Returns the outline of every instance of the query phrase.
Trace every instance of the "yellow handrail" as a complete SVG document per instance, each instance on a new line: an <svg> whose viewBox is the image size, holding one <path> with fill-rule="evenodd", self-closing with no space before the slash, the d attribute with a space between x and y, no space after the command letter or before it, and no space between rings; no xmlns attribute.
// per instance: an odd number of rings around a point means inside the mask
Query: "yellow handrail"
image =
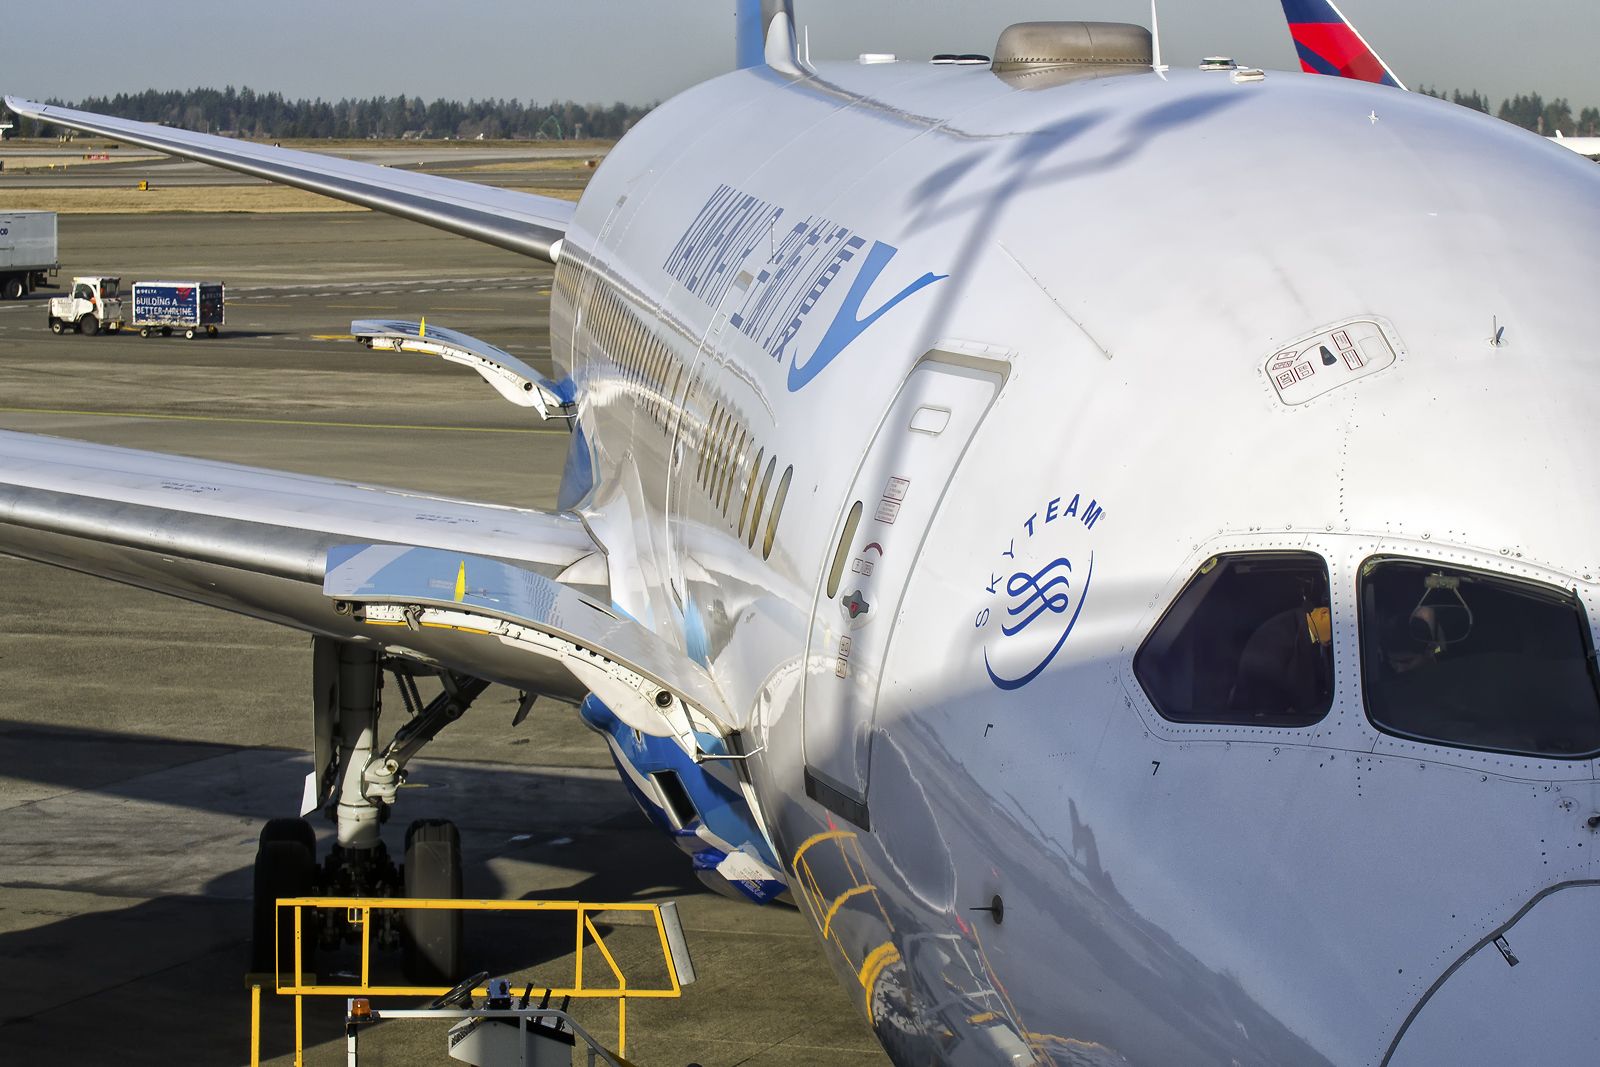
<svg viewBox="0 0 1600 1067"><path fill-rule="evenodd" d="M578 999L614 999L618 1007L617 1056L626 1056L626 1002L629 997L674 998L681 996L681 986L660 904L636 902L608 903L536 900L428 899L373 897L298 897L278 899L275 911L274 940L279 944L278 927L286 910L293 913L293 973L287 976L275 948L276 993L294 998L295 1067L303 1066L303 1006L305 997L437 996L450 990L448 986L371 985L372 911L377 910L418 910L571 913L574 925L574 962L572 984L567 987L540 987L541 995ZM342 910L348 923L360 931L360 983L326 983L305 974L303 953L304 913L306 908ZM592 920L595 914L619 912L649 912L668 979L662 986L632 986ZM583 957L591 940L606 963L616 985L592 986L584 982ZM260 1018L258 985L252 995L252 1064L258 1062ZM471 992L475 998L489 995L481 986Z"/></svg>

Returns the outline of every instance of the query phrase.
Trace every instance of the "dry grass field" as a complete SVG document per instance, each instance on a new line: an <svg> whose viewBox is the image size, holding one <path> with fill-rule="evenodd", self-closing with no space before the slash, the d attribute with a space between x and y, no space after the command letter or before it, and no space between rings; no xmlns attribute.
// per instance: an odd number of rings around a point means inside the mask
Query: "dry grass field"
<svg viewBox="0 0 1600 1067"><path fill-rule="evenodd" d="M40 210L79 215L93 214L244 213L286 213L366 211L350 204L292 188L268 185L154 187L141 192L134 181L126 188L52 188L46 185L8 188L0 196L0 206L23 210ZM575 201L581 190L561 188L527 188L528 192Z"/></svg>

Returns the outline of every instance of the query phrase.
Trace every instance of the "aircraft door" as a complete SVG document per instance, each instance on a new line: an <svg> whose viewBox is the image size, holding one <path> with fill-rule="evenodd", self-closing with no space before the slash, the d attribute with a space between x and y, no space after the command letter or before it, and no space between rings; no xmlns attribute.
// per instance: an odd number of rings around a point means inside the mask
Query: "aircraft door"
<svg viewBox="0 0 1600 1067"><path fill-rule="evenodd" d="M806 788L813 799L865 829L871 829L867 805L871 742L881 671L896 625L900 602L927 533L959 463L1004 380L1008 365L1002 361L935 351L924 357L907 377L862 460L834 534L832 558L828 559L814 600L802 711Z"/></svg>

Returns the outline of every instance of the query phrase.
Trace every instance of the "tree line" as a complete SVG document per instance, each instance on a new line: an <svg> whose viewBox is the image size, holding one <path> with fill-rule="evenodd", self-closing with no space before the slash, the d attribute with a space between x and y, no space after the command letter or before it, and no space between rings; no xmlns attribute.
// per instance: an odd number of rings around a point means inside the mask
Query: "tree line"
<svg viewBox="0 0 1600 1067"><path fill-rule="evenodd" d="M584 138L618 139L650 110L649 106L581 104L570 101L536 104L504 99L435 100L428 104L419 97L344 98L337 101L287 99L281 93L229 88L156 91L88 98L65 106L189 129L263 139L309 138L390 139L394 138L556 140ZM1539 93L1519 94L1501 102L1495 111L1488 97L1478 91L1444 90L1422 86L1419 91L1499 118L1543 135L1600 136L1600 108L1586 106L1576 112L1565 97L1546 102ZM49 124L15 117L16 136L48 138L64 131Z"/></svg>
<svg viewBox="0 0 1600 1067"><path fill-rule="evenodd" d="M1493 114L1505 121L1543 135L1552 136L1559 132L1566 136L1600 136L1600 108L1585 107L1575 113L1568 99L1559 98L1546 102L1539 93L1519 94L1502 101L1497 111L1492 111L1488 97L1475 90L1465 93L1459 90L1444 91L1423 86L1418 89L1422 93L1488 114Z"/></svg>
<svg viewBox="0 0 1600 1067"><path fill-rule="evenodd" d="M161 123L193 130L263 139L310 138L391 139L395 138L557 140L584 138L614 139L620 137L651 108L624 104L582 104L570 101L528 105L517 99L452 100L438 99L426 104L420 97L343 98L337 101L289 99L280 94L230 86L222 90L203 88L175 91L154 90L88 98L65 106L141 121ZM43 122L16 116L16 136L50 137L66 131Z"/></svg>

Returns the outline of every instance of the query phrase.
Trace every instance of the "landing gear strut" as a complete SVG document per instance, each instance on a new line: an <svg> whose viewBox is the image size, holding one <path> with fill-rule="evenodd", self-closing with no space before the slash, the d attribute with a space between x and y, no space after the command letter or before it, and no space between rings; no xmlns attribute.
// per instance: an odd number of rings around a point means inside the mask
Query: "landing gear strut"
<svg viewBox="0 0 1600 1067"><path fill-rule="evenodd" d="M480 679L430 670L359 644L315 638L313 649L314 769L306 785L305 813L320 809L335 823L335 842L319 866L316 860L316 835L305 819L273 819L262 829L254 873L252 972L289 974L293 969L293 928L288 921L274 940L275 901L288 896L402 896L410 898L458 898L462 891L460 836L454 824L444 820L418 820L407 828L402 866L394 863L381 836L411 758L451 722L459 718L488 684ZM461 913L398 910L373 913L375 943L382 949L403 949L407 978L417 985L451 984L461 976ZM308 911L302 921L302 965L308 968L313 948L333 949L356 934L342 914L314 915ZM391 671L410 718L380 751L377 746L383 671ZM417 675L437 674L441 692L425 704L417 687Z"/></svg>

